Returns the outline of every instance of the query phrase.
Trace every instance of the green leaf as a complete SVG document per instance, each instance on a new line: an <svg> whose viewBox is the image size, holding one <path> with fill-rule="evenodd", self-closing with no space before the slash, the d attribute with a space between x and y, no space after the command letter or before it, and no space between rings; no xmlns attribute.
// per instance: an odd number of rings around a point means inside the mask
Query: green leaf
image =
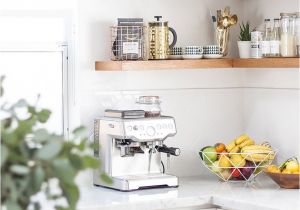
<svg viewBox="0 0 300 210"><path fill-rule="evenodd" d="M73 184L73 181L76 175L76 171L72 166L68 159L57 159L52 162L53 171L57 178L59 178L60 181L65 184Z"/></svg>
<svg viewBox="0 0 300 210"><path fill-rule="evenodd" d="M40 166L38 166L35 170L33 176L33 186L34 190L38 190L42 187L41 186L45 179L45 173L42 167Z"/></svg>
<svg viewBox="0 0 300 210"><path fill-rule="evenodd" d="M8 210L23 210L19 205L17 202L9 201L5 203L5 205L7 209Z"/></svg>
<svg viewBox="0 0 300 210"><path fill-rule="evenodd" d="M248 21L245 25L242 21L242 25L240 25L240 34L239 39L242 41L250 41L251 39L250 25Z"/></svg>
<svg viewBox="0 0 300 210"><path fill-rule="evenodd" d="M2 130L1 138L2 136L2 140L6 145L13 146L18 146L18 141L17 136L15 132L8 132L4 130L3 132Z"/></svg>
<svg viewBox="0 0 300 210"><path fill-rule="evenodd" d="M27 166L21 165L15 164L17 165L13 165L10 167L10 171L15 174L20 175L25 175L29 173L30 171L30 170Z"/></svg>
<svg viewBox="0 0 300 210"><path fill-rule="evenodd" d="M20 197L20 193L22 195L24 195L24 190L25 192L31 190L32 185L30 181L31 178L32 180L32 177L30 175L30 174L25 177L25 178L23 177L17 180L15 178L14 182L16 182L18 187L18 193Z"/></svg>
<svg viewBox="0 0 300 210"><path fill-rule="evenodd" d="M77 147L80 151L83 151L86 147L86 145L87 139L83 139Z"/></svg>
<svg viewBox="0 0 300 210"><path fill-rule="evenodd" d="M54 140L56 141L51 141L40 149L37 153L37 157L43 160L48 160L52 159L59 154L63 146L63 141L62 141Z"/></svg>
<svg viewBox="0 0 300 210"><path fill-rule="evenodd" d="M3 162L4 164L6 160L9 154L8 155L8 150L6 146L2 144L1 145L1 169L3 165Z"/></svg>
<svg viewBox="0 0 300 210"><path fill-rule="evenodd" d="M5 78L5 76L1 75L0 80L0 97L3 96L4 92L3 86L3 82Z"/></svg>
<svg viewBox="0 0 300 210"><path fill-rule="evenodd" d="M33 209L36 210L40 210L41 208L41 206L39 202L34 202L33 205Z"/></svg>
<svg viewBox="0 0 300 210"><path fill-rule="evenodd" d="M84 164L82 158L80 156L73 154L71 154L69 159L70 161L70 162L75 169L80 170L84 168Z"/></svg>
<svg viewBox="0 0 300 210"><path fill-rule="evenodd" d="M98 168L100 164L100 162L98 160L91 156L83 156L82 159L83 164L85 168Z"/></svg>
<svg viewBox="0 0 300 210"><path fill-rule="evenodd" d="M48 122L47 121L49 118L51 114L51 111L47 109L45 109L41 110L41 111L37 113L38 121L42 123Z"/></svg>
<svg viewBox="0 0 300 210"><path fill-rule="evenodd" d="M35 123L34 119L29 119L20 121L19 122L18 126L16 130L16 134L18 135L18 140L21 141L24 136L27 136L25 135L32 132L32 128Z"/></svg>
<svg viewBox="0 0 300 210"><path fill-rule="evenodd" d="M80 193L79 195L79 190L77 186L75 185L77 184L72 184L66 185L62 184L61 186L63 191L63 193L66 197L67 200L69 204L69 208L72 209L76 209L76 205L78 201L79 197Z"/></svg>
<svg viewBox="0 0 300 210"><path fill-rule="evenodd" d="M39 129L35 131L34 134L33 140L39 142L44 142L49 139L49 135L46 129Z"/></svg>
<svg viewBox="0 0 300 210"><path fill-rule="evenodd" d="M5 175L1 174L1 196L6 196L4 195L10 194L6 197L9 197L10 200L16 201L17 199L16 189L15 186L15 182L13 182L11 174L6 171Z"/></svg>
<svg viewBox="0 0 300 210"><path fill-rule="evenodd" d="M112 179L107 175L108 174L102 173L100 176L101 179L105 182L109 184L112 184L113 183Z"/></svg>
<svg viewBox="0 0 300 210"><path fill-rule="evenodd" d="M72 133L77 137L83 137L87 135L87 131L85 127L83 126L81 126L79 127L75 129L74 129Z"/></svg>
<svg viewBox="0 0 300 210"><path fill-rule="evenodd" d="M36 108L33 106L28 106L28 112L32 114L35 114L36 112Z"/></svg>
<svg viewBox="0 0 300 210"><path fill-rule="evenodd" d="M13 106L14 108L19 107L23 107L28 105L29 104L25 101L27 100L21 99L20 100L16 102Z"/></svg>

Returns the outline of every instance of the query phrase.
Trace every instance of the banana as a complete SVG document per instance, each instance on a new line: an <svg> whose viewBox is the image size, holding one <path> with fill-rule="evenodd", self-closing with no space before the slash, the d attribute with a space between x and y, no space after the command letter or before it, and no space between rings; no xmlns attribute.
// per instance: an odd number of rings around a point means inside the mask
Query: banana
<svg viewBox="0 0 300 210"><path fill-rule="evenodd" d="M228 152L230 153L237 153L241 150L240 149L238 145L233 148L231 148L233 149Z"/></svg>
<svg viewBox="0 0 300 210"><path fill-rule="evenodd" d="M232 140L226 147L226 150L229 152L236 146L235 141L236 140Z"/></svg>
<svg viewBox="0 0 300 210"><path fill-rule="evenodd" d="M273 160L275 157L275 155L273 154L253 154L249 155L245 154L241 154L243 155L241 156L247 160L256 162L260 162L269 160Z"/></svg>
<svg viewBox="0 0 300 210"><path fill-rule="evenodd" d="M258 162L269 160L273 160L275 156L275 155L274 151L270 148L266 146L260 145L249 145L251 146L246 146L241 149L241 156L245 158L246 160Z"/></svg>
<svg viewBox="0 0 300 210"><path fill-rule="evenodd" d="M262 145L249 145L251 146L246 146L242 148L242 151L251 150L259 150L274 151L270 148Z"/></svg>
<svg viewBox="0 0 300 210"><path fill-rule="evenodd" d="M270 150L257 149L255 150L246 150L242 149L241 151L242 153L246 153L249 154L247 153L252 154L268 154L274 152Z"/></svg>
<svg viewBox="0 0 300 210"><path fill-rule="evenodd" d="M235 140L235 143L238 145L242 143L248 139L251 139L245 134L242 135Z"/></svg>
<svg viewBox="0 0 300 210"><path fill-rule="evenodd" d="M256 143L251 139L247 139L247 140L243 142L240 144L239 145L240 148L242 148L246 146L254 145Z"/></svg>

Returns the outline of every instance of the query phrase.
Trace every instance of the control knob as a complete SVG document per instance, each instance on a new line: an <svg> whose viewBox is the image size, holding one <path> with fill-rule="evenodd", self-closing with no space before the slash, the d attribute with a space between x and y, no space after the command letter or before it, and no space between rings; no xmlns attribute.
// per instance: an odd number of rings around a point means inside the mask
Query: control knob
<svg viewBox="0 0 300 210"><path fill-rule="evenodd" d="M148 136L152 136L151 137L155 135L155 131L156 132L154 127L153 126L149 126L149 128L148 126L146 132Z"/></svg>

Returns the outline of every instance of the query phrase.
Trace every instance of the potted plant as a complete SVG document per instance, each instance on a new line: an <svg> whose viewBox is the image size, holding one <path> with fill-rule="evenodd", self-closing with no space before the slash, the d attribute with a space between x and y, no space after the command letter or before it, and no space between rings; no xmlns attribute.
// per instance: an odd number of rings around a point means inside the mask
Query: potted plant
<svg viewBox="0 0 300 210"><path fill-rule="evenodd" d="M250 58L251 37L250 26L249 22L248 21L245 25L243 22L241 26L240 24L240 34L238 43L239 55L240 58Z"/></svg>
<svg viewBox="0 0 300 210"><path fill-rule="evenodd" d="M98 160L88 154L87 151L92 146L86 137L84 127L79 127L72 132L71 139L65 140L62 135L50 133L39 125L46 123L51 113L48 109L41 109L28 103L22 99L11 105L5 104L1 105L0 113L1 119L1 209L10 210L26 210L31 209L36 210L45 209L39 199L38 194L55 203L55 209L60 210L74 210L80 195L79 189L75 182L76 175L81 171L90 168L98 168L100 164ZM3 76L0 80L0 97L3 93L2 85ZM102 175L103 180L110 181L106 175Z"/></svg>

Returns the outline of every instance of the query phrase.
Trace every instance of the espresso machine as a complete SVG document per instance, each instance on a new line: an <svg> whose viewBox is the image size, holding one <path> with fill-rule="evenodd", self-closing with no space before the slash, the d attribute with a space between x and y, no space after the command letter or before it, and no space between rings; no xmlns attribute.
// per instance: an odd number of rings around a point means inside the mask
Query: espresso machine
<svg viewBox="0 0 300 210"><path fill-rule="evenodd" d="M176 135L176 127L174 118L169 116L151 117L140 117L126 118L113 116L115 117L104 117L94 120L94 136L95 146L94 155L101 160L101 165L98 169L94 170L93 181L95 186L101 186L116 189L122 191L128 191L159 187L178 187L178 178L173 175L164 173L165 167L161 159L162 153L166 153L169 158L170 155L177 156L180 154L180 148L168 147L164 144L164 140L168 137ZM102 173L106 173L112 180L112 184L104 182L100 177Z"/></svg>

